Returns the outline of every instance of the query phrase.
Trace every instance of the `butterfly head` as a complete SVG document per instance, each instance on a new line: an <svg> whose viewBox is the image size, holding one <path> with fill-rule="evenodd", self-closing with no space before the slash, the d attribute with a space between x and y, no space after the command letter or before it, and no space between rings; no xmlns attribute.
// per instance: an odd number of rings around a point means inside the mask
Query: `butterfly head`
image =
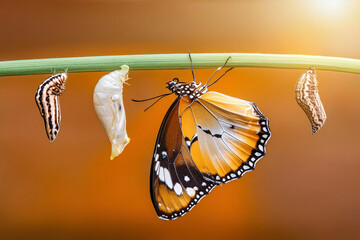
<svg viewBox="0 0 360 240"><path fill-rule="evenodd" d="M181 82L179 82L178 78L174 78L171 82L167 82L167 88L173 93L181 97L185 97L187 96L192 100L193 100L200 97L207 92L207 86L205 85L201 85L201 83L197 83L193 81L189 83Z"/></svg>

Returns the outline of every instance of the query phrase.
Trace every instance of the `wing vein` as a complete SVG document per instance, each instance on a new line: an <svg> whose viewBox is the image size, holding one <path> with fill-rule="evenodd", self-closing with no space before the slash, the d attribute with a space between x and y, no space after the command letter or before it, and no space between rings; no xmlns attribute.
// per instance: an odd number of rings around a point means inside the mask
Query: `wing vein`
<svg viewBox="0 0 360 240"><path fill-rule="evenodd" d="M221 128L222 128L223 132L227 133L233 137L235 138L234 136L225 130L224 129L222 125L220 124L221 120L218 119L208 108L199 101L198 101L201 105L203 107L218 121ZM251 148L254 148L252 147L245 142L244 142L241 140L237 138L236 139L238 140ZM232 125L236 125L237 126L236 124L231 123ZM245 129L247 128L243 128L241 129ZM221 138L223 141L222 137Z"/></svg>
<svg viewBox="0 0 360 240"><path fill-rule="evenodd" d="M207 111L216 119L219 124L223 132L221 135L222 136L224 132L224 130L220 123L218 118L211 112L203 106L200 102L196 100L196 102L200 103L200 106L204 107L206 111ZM217 158L215 158L216 161L221 168L226 174L227 176L228 172L225 168L224 170L224 168ZM216 148L217 148L217 152L220 153L221 156L223 156L221 152L220 150L219 152L219 147L218 147L216 142L212 139ZM193 115L194 120L196 124L196 126L198 125L196 121L195 115L194 115L192 107L190 107ZM224 160L225 164L227 165L229 169L231 169L230 165ZM196 128L197 132L198 132L198 127ZM198 135L199 137L199 132ZM222 137L221 138L222 140Z"/></svg>

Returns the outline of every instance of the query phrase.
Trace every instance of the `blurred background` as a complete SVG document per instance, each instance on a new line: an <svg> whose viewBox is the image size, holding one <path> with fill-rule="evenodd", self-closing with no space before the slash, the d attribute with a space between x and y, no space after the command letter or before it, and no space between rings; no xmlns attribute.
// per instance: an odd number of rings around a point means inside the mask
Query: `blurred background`
<svg viewBox="0 0 360 240"><path fill-rule="evenodd" d="M295 101L294 89L297 79L306 70L239 68L229 73L211 90L254 102L269 119L273 136L267 144L267 155L257 164L257 168L240 179L216 188L189 213L179 219L170 222L158 219L150 200L149 187L150 164L157 133L164 115L175 96L168 97L147 111L142 112L150 103L134 103L130 99L152 97L166 92L165 83L175 77L183 81L191 81L191 70L131 71L129 84L124 90L124 99L127 117L127 129L131 142L120 156L110 162L110 143L93 109L92 94L98 79L106 73L70 73L66 86L67 91L61 98L62 121L60 134L52 144L46 136L42 119L34 101L35 90L48 75L0 77L0 239L140 239L227 239L355 239L360 237L360 164L358 151L360 142L360 75L317 70L321 98L328 116L326 123L318 133L311 135L311 126L305 114ZM4 1L0 2L0 60L86 56L164 53L186 53L227 52L301 54L360 58L360 2L353 0L288 0L223 1L209 0L186 1L114 0ZM205 82L215 69L196 70L197 78Z"/></svg>

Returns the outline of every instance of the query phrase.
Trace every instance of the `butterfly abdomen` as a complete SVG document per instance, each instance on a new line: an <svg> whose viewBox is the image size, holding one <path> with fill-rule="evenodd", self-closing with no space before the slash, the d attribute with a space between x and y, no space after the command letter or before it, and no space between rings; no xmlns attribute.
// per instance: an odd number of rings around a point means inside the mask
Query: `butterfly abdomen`
<svg viewBox="0 0 360 240"><path fill-rule="evenodd" d="M60 129L61 113L60 108L59 97L65 90L65 83L67 79L67 73L57 74L53 75L45 80L42 84L40 84L38 88L35 96L35 100L38 107L41 115L44 121L46 133L50 141L54 141Z"/></svg>
<svg viewBox="0 0 360 240"><path fill-rule="evenodd" d="M296 96L296 100L299 105L303 110L307 116L312 126L312 134L316 133L323 125L325 122L327 117L319 95L318 87L318 82L316 78L316 72L312 69L307 70L299 79L296 85L295 92Z"/></svg>

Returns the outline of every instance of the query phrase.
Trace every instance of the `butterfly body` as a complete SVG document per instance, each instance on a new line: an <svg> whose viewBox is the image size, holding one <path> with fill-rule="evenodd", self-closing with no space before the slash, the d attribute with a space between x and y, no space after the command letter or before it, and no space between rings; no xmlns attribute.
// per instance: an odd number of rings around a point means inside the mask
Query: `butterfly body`
<svg viewBox="0 0 360 240"><path fill-rule="evenodd" d="M184 97L188 96L190 100L193 100L199 97L207 92L207 85L201 85L201 83L192 82L188 83L181 82L176 78L171 81L167 83L167 88L178 96L180 97Z"/></svg>
<svg viewBox="0 0 360 240"><path fill-rule="evenodd" d="M50 141L51 142L55 140L60 129L61 114L60 107L60 103L59 96L65 92L65 83L67 79L67 73L61 73L53 75L48 78L42 83L39 86L36 93L35 98L36 103L39 109L40 113L43 118L45 126L46 133Z"/></svg>
<svg viewBox="0 0 360 240"><path fill-rule="evenodd" d="M155 146L151 170L151 196L153 204L159 217L166 220L172 220L184 215L189 211L216 186L240 178L245 172L253 170L257 161L265 155L265 146L271 135L267 118L262 114L254 103L232 97L216 92L208 91L207 84L202 85L196 82L182 83L175 79L167 83L167 88L178 96L177 97L166 114L160 128Z"/></svg>

